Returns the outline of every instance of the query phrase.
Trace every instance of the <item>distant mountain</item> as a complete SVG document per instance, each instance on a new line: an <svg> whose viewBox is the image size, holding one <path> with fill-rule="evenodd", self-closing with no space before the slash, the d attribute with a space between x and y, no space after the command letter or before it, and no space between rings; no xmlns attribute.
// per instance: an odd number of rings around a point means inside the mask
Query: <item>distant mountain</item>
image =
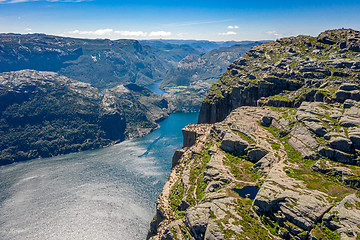
<svg viewBox="0 0 360 240"><path fill-rule="evenodd" d="M197 40L166 40L160 39L162 40L141 40L140 42L144 44L162 49L165 49L168 45L173 46L173 45L177 46L186 45L196 50L200 53L204 53L222 47L229 47L235 45L241 45L254 43L254 41L219 41ZM261 41L258 41L258 43L263 43L271 41L269 40L265 40Z"/></svg>
<svg viewBox="0 0 360 240"><path fill-rule="evenodd" d="M40 72L32 70L23 70L21 71L4 73L0 74L0 165L40 157L46 157L78 151L106 146L115 142L144 135L159 127L156 122L167 117L168 102L145 87L133 84L120 85L112 89L101 91L83 82L75 81L52 72Z"/></svg>
<svg viewBox="0 0 360 240"><path fill-rule="evenodd" d="M94 87L103 88L110 88L122 83L131 82L146 85L163 78L166 73L169 63L154 53L150 46L144 45L135 40L118 40L114 41L98 39L99 40L81 39L44 35L45 34L29 34L25 35L15 34L0 34L0 72L16 71L26 69L32 69L42 71L52 71L82 82L91 83Z"/></svg>
<svg viewBox="0 0 360 240"><path fill-rule="evenodd" d="M234 44L242 44L242 42L219 42L188 40L146 40L140 41L123 39L114 41L106 39L80 39L40 34L10 34L0 34L0 72L16 71L26 69L31 69L39 71L52 71L73 79L91 84L93 86L102 89L115 87L120 84L129 83L134 83L142 85L148 85L154 82L165 78L168 71L175 66L183 59L189 56L201 55L211 50L221 47L227 47Z"/></svg>
<svg viewBox="0 0 360 240"><path fill-rule="evenodd" d="M191 46L187 44L173 44L166 41L160 40L141 40L140 43L143 44L151 46L153 52L159 57L169 62L168 66L171 67L175 66L176 64L184 58L191 55L196 55L200 54L204 52L203 49L198 49Z"/></svg>
<svg viewBox="0 0 360 240"><path fill-rule="evenodd" d="M203 81L207 81L211 83L215 82L227 69L230 64L244 54L254 46L260 44L260 42L253 42L249 44L234 45L230 47L223 47L211 51L201 55L189 56L181 60L177 65L177 66L169 70L162 83L161 82L161 87L166 88L180 86L189 86L190 84L200 80Z"/></svg>

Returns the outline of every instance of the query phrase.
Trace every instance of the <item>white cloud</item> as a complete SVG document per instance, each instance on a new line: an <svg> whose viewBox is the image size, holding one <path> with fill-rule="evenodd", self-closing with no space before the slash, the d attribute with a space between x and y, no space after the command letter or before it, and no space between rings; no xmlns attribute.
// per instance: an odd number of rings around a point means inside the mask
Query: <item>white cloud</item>
<svg viewBox="0 0 360 240"><path fill-rule="evenodd" d="M190 34L187 32L180 32L182 33L178 33L177 36L182 37Z"/></svg>
<svg viewBox="0 0 360 240"><path fill-rule="evenodd" d="M232 26L229 26L226 28L231 29L238 29L240 27L236 25Z"/></svg>
<svg viewBox="0 0 360 240"><path fill-rule="evenodd" d="M223 33L219 33L219 35L227 36L231 35L235 35L238 33L231 31L230 31Z"/></svg>
<svg viewBox="0 0 360 240"><path fill-rule="evenodd" d="M130 37L130 36L137 37L144 37L148 35L146 32L140 31L114 31L115 34L121 34L119 35Z"/></svg>
<svg viewBox="0 0 360 240"><path fill-rule="evenodd" d="M82 30L75 30L67 32L67 34L76 35L83 35L88 37L93 36L105 36L111 38L115 38L120 36L129 37L167 37L172 35L172 33L171 32L161 31L155 31L148 33L149 32L139 31L118 30L114 30L112 29L108 28L106 29L102 29L86 31Z"/></svg>
<svg viewBox="0 0 360 240"><path fill-rule="evenodd" d="M279 33L276 31L267 31L266 34L271 35L276 38L279 38L283 36L283 35Z"/></svg>
<svg viewBox="0 0 360 240"><path fill-rule="evenodd" d="M99 30L91 31L85 31L75 30L68 33L72 34L89 35L95 35L99 36L110 35L115 31L112 29L97 29Z"/></svg>
<svg viewBox="0 0 360 240"><path fill-rule="evenodd" d="M150 37L164 37L171 36L172 34L171 32L159 31L154 31L149 34Z"/></svg>

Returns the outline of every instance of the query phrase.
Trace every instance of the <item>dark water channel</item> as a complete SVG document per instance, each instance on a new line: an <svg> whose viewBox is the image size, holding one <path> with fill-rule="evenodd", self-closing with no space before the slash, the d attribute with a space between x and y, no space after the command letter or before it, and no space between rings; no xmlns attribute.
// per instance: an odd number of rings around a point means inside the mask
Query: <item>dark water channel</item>
<svg viewBox="0 0 360 240"><path fill-rule="evenodd" d="M159 80L154 83L150 85L146 86L148 88L155 93L161 96L164 92L165 94L165 91L159 88L160 84L161 84L162 80Z"/></svg>
<svg viewBox="0 0 360 240"><path fill-rule="evenodd" d="M196 123L198 115L193 113L187 114L177 113L160 123L161 128L142 138L126 141L108 148L75 153L51 158L33 160L0 167L0 240L31 240L36 239L57 240L67 239L71 240L84 239L96 240L109 239L145 239L149 224L155 212L155 202L162 189L170 172L172 155L176 149L181 148L182 144L181 128L190 123Z"/></svg>
<svg viewBox="0 0 360 240"><path fill-rule="evenodd" d="M240 189L236 188L232 189L234 191L241 197L244 198L248 198L252 200L254 200L259 190L259 188L255 186L247 186Z"/></svg>

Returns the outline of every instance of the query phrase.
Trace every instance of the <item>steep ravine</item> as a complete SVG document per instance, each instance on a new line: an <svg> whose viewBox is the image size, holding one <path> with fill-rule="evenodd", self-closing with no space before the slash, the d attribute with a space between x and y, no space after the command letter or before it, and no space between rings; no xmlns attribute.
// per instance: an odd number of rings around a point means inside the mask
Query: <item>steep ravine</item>
<svg viewBox="0 0 360 240"><path fill-rule="evenodd" d="M198 124L183 128L184 146L174 154L172 171L157 202L157 212L150 226L148 239L312 239L360 239L360 55L360 32L347 29L325 31L317 37L301 36L281 39L273 43L265 43L252 48L247 54L230 65L227 72L212 87L201 108Z"/></svg>

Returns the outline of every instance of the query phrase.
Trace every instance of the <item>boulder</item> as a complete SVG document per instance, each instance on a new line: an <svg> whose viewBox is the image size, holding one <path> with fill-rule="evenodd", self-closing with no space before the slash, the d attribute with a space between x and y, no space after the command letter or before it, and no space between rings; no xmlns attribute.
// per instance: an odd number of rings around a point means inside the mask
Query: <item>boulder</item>
<svg viewBox="0 0 360 240"><path fill-rule="evenodd" d="M300 189L294 190L288 188L284 183L291 185L292 179L280 180L278 176L274 175L275 178L270 181L266 181L260 189L253 203L253 207L256 212L261 215L266 214L272 214L276 213L274 216L279 224L287 228L286 223L287 221L306 231L310 230L312 225L319 220L324 213L329 209L330 205L326 199L326 194L315 191L309 191ZM272 175L273 170L268 174Z"/></svg>
<svg viewBox="0 0 360 240"><path fill-rule="evenodd" d="M315 122L311 122L305 121L304 124L305 124L307 128L320 137L323 137L327 132L326 128L323 126Z"/></svg>
<svg viewBox="0 0 360 240"><path fill-rule="evenodd" d="M342 137L335 137L330 139L330 146L335 149L337 149L341 151L348 152L350 153L353 152L352 143L349 139Z"/></svg>
<svg viewBox="0 0 360 240"><path fill-rule="evenodd" d="M299 152L304 159L317 159L317 154L308 147L301 141L298 139L294 137L292 137L288 140L288 144L290 144L295 150Z"/></svg>
<svg viewBox="0 0 360 240"><path fill-rule="evenodd" d="M335 93L336 101L342 103L347 99L351 98L351 93L347 91L341 90L339 90Z"/></svg>
<svg viewBox="0 0 360 240"><path fill-rule="evenodd" d="M342 84L341 84L339 89L341 90L348 91L358 90L359 89L359 85L350 83L344 83Z"/></svg>
<svg viewBox="0 0 360 240"><path fill-rule="evenodd" d="M262 118L260 123L262 126L269 127L271 125L273 118L274 117L265 116L263 117Z"/></svg>
<svg viewBox="0 0 360 240"><path fill-rule="evenodd" d="M296 114L296 116L297 120L303 122L301 121L316 122L321 122L316 116L310 113L309 113L302 111L298 111Z"/></svg>
<svg viewBox="0 0 360 240"><path fill-rule="evenodd" d="M249 146L248 142L244 140L237 134L231 132L227 132L224 137L221 143L220 148L225 151L238 155L242 155L246 152L244 150Z"/></svg>
<svg viewBox="0 0 360 240"><path fill-rule="evenodd" d="M354 148L359 149L360 149L360 134L349 134L349 137L354 146Z"/></svg>
<svg viewBox="0 0 360 240"><path fill-rule="evenodd" d="M353 107L356 103L357 102L351 99L347 99L344 101L343 108L347 109Z"/></svg>
<svg viewBox="0 0 360 240"><path fill-rule="evenodd" d="M337 150L331 148L323 147L323 146L318 149L318 153L323 156L327 157L335 161L349 164L353 164L354 162L353 155Z"/></svg>
<svg viewBox="0 0 360 240"><path fill-rule="evenodd" d="M257 162L265 156L269 151L267 150L261 146L249 146L247 150L247 156L248 160L255 163Z"/></svg>
<svg viewBox="0 0 360 240"><path fill-rule="evenodd" d="M331 138L338 137L338 136L345 137L344 133L334 132L330 132L328 133L323 136L325 140L330 140Z"/></svg>
<svg viewBox="0 0 360 240"><path fill-rule="evenodd" d="M272 154L271 155L270 153L266 155L254 164L251 169L257 171L259 170L267 172L267 171L271 169L272 165L277 161L276 157Z"/></svg>
<svg viewBox="0 0 360 240"><path fill-rule="evenodd" d="M356 118L347 116L343 116L343 118L342 116L339 122L340 126L347 127L360 127L360 118Z"/></svg>
<svg viewBox="0 0 360 240"><path fill-rule="evenodd" d="M294 137L301 141L302 143L311 148L316 148L318 145L317 141L313 138L311 134L305 127L298 123L298 124L295 125L290 134Z"/></svg>
<svg viewBox="0 0 360 240"><path fill-rule="evenodd" d="M355 118L360 118L360 110L359 106L351 106L351 107L345 110L344 114L345 116L349 116ZM354 101L353 104L355 105Z"/></svg>
<svg viewBox="0 0 360 240"><path fill-rule="evenodd" d="M360 209L356 208L356 205L360 204L360 200L355 194L351 194L343 199L343 200L335 205L329 212L325 214L323 218L323 222L326 226L332 230L335 230L343 235L344 233L344 238L341 239L345 239L346 236L353 236L349 239L356 239L357 233L360 232L359 222L360 224Z"/></svg>

